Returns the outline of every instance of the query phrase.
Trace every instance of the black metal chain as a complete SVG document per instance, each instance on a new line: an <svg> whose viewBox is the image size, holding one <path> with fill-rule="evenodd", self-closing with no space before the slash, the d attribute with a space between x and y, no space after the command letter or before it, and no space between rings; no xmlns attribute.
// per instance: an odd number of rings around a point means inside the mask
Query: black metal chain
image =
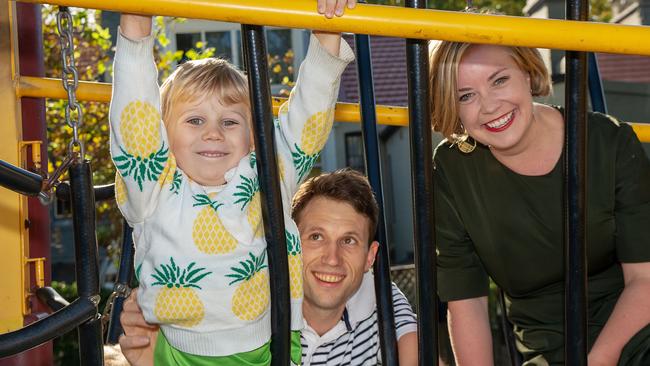
<svg viewBox="0 0 650 366"><path fill-rule="evenodd" d="M65 109L65 117L66 123L73 129L73 137L68 147L68 154L73 156L73 152L77 152L82 159L84 155L84 147L83 143L79 138L79 130L83 122L83 111L76 98L76 91L78 87L79 78L77 69L75 65L73 34L73 20L70 12L67 7L59 7L59 11L57 15L57 26L61 48L61 57L63 66L62 77L62 84L68 95L68 102ZM76 117L75 119L72 112L76 112Z"/></svg>

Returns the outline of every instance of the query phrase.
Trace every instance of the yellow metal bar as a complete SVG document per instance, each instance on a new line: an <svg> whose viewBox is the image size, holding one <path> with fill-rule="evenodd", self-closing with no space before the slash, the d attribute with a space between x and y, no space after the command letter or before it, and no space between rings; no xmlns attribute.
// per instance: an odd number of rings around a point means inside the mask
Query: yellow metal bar
<svg viewBox="0 0 650 366"><path fill-rule="evenodd" d="M23 314L27 311L25 294L28 289L29 277L25 272L24 259L29 254L25 245L27 236L23 220L27 217L27 210L26 199L16 193L0 187L0 239L2 243L0 247L0 267L3 273L3 278L0 284L0 334L23 327ZM0 159L18 166L22 163L20 152L21 148L19 143L22 139L22 126L20 104L15 94L13 76L18 75L19 71L17 60L17 41L15 29L15 21L16 17L15 2L9 1L0 6L0 111L2 111L2 123L0 123Z"/></svg>
<svg viewBox="0 0 650 366"><path fill-rule="evenodd" d="M32 77L20 76L16 89L16 96L21 97L67 98L67 95L62 86L60 79ZM107 83L84 82L80 82L77 92L78 100L87 101L109 102L111 97L111 84ZM377 124L399 126L408 126L408 112L407 107L378 105L376 109L377 113ZM358 123L360 119L359 105L350 103L337 103L335 114L335 120L339 122L347 122ZM650 143L650 124L633 123L632 126L642 142ZM279 107L287 98L273 98L273 111L276 116L279 108Z"/></svg>
<svg viewBox="0 0 650 366"><path fill-rule="evenodd" d="M16 93L17 97L58 98L64 99L68 97L62 86L61 79L20 76L16 85ZM80 81L76 94L78 100L84 101L110 102L112 85L108 83L87 82ZM406 107L384 106L377 106L378 118L378 123L383 124L400 126L404 126L408 125L407 119L408 117ZM336 109L335 120L342 122L358 122L360 119L359 108L358 104L342 103L338 103ZM273 98L273 103L274 113L277 114L279 107L287 98Z"/></svg>
<svg viewBox="0 0 650 366"><path fill-rule="evenodd" d="M632 123L630 123L630 124L637 135L640 141L646 143L650 143L650 124Z"/></svg>
<svg viewBox="0 0 650 366"><path fill-rule="evenodd" d="M477 43L498 44L571 50L629 54L650 55L650 27L588 22L491 15L360 4L353 10L347 10L345 16L328 20L316 12L316 1L309 0L132 0L21 0L33 3L45 3L132 13L183 17L197 19L207 19L239 23L348 32L405 38L434 39Z"/></svg>
<svg viewBox="0 0 650 366"><path fill-rule="evenodd" d="M19 76L15 94L19 97L39 97L50 98L67 99L67 94L62 85L61 79L33 77ZM79 81L79 87L76 92L77 100L84 101L110 102L112 85L108 83L89 82L85 81Z"/></svg>

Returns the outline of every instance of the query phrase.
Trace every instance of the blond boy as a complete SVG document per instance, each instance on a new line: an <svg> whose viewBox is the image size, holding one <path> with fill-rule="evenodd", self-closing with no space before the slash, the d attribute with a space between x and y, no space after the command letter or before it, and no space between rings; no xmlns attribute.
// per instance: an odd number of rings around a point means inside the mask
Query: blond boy
<svg viewBox="0 0 650 366"><path fill-rule="evenodd" d="M116 178L116 197L121 211L134 229L136 275L140 282L138 301L148 322L161 325L155 348L154 359L155 364L238 364L265 365L270 362L270 295L256 166L247 83L242 73L225 61L213 59L183 63L158 89L150 17L123 15L116 51L114 89L111 105L111 152L118 171ZM300 364L299 331L302 327L301 303L302 299L301 252L297 227L289 215L291 198L309 171L329 135L341 74L353 57L351 50L337 35L320 33L312 37L308 53L289 101L281 107L275 133L289 255L291 286L292 363Z"/></svg>

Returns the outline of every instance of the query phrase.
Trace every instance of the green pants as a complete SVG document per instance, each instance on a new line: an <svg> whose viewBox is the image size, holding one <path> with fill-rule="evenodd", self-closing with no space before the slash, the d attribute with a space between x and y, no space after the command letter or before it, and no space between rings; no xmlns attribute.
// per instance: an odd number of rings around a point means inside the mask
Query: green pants
<svg viewBox="0 0 650 366"><path fill-rule="evenodd" d="M167 365L190 366L264 366L270 365L271 361L270 341L259 348L254 350L227 356L202 356L189 354L178 350L171 346L161 330L158 335L154 353L154 365L169 366ZM302 353L300 335L300 331L291 331L291 360L294 365L300 365Z"/></svg>

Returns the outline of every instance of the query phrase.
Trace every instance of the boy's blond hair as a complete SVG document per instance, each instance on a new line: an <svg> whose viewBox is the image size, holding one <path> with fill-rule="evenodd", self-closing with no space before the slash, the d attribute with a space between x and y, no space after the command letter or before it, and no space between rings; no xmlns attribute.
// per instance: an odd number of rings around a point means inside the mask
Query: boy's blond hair
<svg viewBox="0 0 650 366"><path fill-rule="evenodd" d="M452 141L465 134L463 130L459 116L459 105L457 87L458 66L464 54L473 44L467 43L441 41L431 50L430 61L429 85L431 97L430 104L432 116L432 125L433 129ZM551 82L550 77L539 51L535 48L504 46L510 53L513 59L519 68L530 76L531 88L531 93L534 97L550 95L551 90Z"/></svg>
<svg viewBox="0 0 650 366"><path fill-rule="evenodd" d="M174 104L199 99L214 92L223 104L232 104L243 103L247 106L250 106L247 80L243 73L226 60L217 58L205 58L207 59L188 61L178 66L176 70L170 75L160 87L162 118L166 126Z"/></svg>

